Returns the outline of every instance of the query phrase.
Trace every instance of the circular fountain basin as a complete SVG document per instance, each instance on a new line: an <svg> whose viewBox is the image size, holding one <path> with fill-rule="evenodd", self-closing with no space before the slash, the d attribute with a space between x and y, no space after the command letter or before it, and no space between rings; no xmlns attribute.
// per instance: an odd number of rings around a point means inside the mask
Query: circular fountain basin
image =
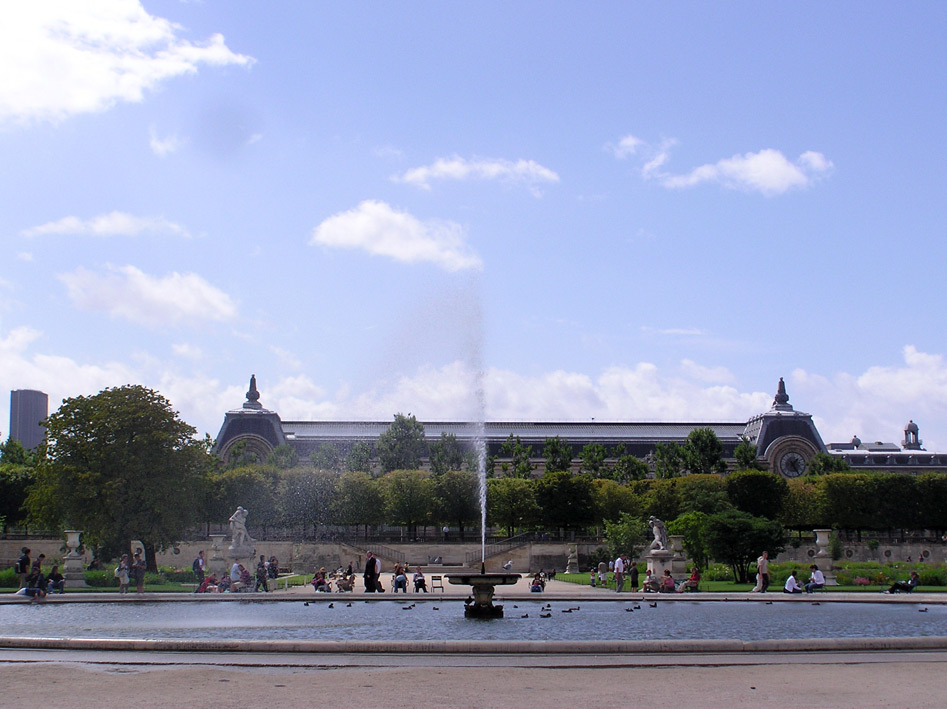
<svg viewBox="0 0 947 709"><path fill-rule="evenodd" d="M463 618L462 601L401 596L398 600L366 602L353 595L328 599L269 602L242 601L223 603L132 602L98 602L0 605L0 636L19 638L82 638L229 641L355 641L368 639L413 642L458 641L566 641L723 640L756 641L817 638L915 638L947 636L947 606L906 603L823 603L793 602L768 604L753 602L659 602L656 609L641 601L637 610L634 601L552 601L549 609L544 598L507 604L506 618L488 624Z"/></svg>

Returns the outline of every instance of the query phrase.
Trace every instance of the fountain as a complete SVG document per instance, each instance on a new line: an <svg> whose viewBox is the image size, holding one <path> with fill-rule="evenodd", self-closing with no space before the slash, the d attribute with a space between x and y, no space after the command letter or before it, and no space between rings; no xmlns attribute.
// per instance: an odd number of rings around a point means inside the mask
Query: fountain
<svg viewBox="0 0 947 709"><path fill-rule="evenodd" d="M471 572L447 575L448 582L453 585L469 585L472 589L472 596L465 604L465 617L481 619L503 618L503 605L494 605L493 601L496 585L513 585L521 578L520 574L505 572L488 574L485 569L487 493L486 484L486 446L483 427L485 403L482 382L482 372L479 366L476 370L477 377L476 396L480 415L479 419L480 433L477 440L479 495L481 510L481 566L479 574Z"/></svg>

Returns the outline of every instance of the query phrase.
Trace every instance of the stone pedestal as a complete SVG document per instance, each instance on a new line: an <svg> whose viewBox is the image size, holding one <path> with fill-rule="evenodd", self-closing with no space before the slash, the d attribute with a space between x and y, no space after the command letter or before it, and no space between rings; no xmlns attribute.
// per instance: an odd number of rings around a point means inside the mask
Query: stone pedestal
<svg viewBox="0 0 947 709"><path fill-rule="evenodd" d="M683 541L683 535L669 535L669 541L670 549L673 554L671 561L671 566L669 568L673 577L680 582L687 572L687 561L684 554Z"/></svg>
<svg viewBox="0 0 947 709"><path fill-rule="evenodd" d="M222 542L226 535L222 534L211 534L210 537L212 541L211 556L207 564L207 571L220 577L223 573L229 573L229 568L227 560L222 556Z"/></svg>
<svg viewBox="0 0 947 709"><path fill-rule="evenodd" d="M579 572L577 546L571 546L569 556L567 562L566 573L574 574Z"/></svg>
<svg viewBox="0 0 947 709"><path fill-rule="evenodd" d="M650 550L643 556L647 564L647 569L658 578L662 577L665 569L671 570L673 575L672 564L674 556L674 552L667 550Z"/></svg>
<svg viewBox="0 0 947 709"><path fill-rule="evenodd" d="M816 536L816 545L818 550L813 560L825 577L825 586L837 586L838 584L834 571L834 567L833 560L829 551L829 538L832 530L828 529L815 529L814 532Z"/></svg>
<svg viewBox="0 0 947 709"><path fill-rule="evenodd" d="M87 586L84 576L84 560L83 556L79 554L78 549L80 545L80 538L81 532L78 530L65 530L66 538L66 544L68 551L63 560L63 575L65 579L65 588L82 588Z"/></svg>

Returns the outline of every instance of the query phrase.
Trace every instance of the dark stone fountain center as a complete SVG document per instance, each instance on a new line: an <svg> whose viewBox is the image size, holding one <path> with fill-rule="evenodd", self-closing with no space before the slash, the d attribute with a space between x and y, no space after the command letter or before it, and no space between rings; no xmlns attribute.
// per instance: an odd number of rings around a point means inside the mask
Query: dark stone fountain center
<svg viewBox="0 0 947 709"><path fill-rule="evenodd" d="M493 600L496 586L503 585L513 585L521 578L520 574L503 572L499 573L486 573L484 564L482 564L480 573L471 573L451 574L447 576L449 583L456 585L467 585L472 587L472 600L468 600L465 604L465 617L483 619L499 618L503 617L503 605L493 605Z"/></svg>

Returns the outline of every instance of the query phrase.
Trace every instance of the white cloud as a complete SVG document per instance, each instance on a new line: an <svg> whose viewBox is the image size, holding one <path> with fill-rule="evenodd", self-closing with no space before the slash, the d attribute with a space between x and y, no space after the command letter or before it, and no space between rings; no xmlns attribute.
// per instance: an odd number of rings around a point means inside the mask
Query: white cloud
<svg viewBox="0 0 947 709"><path fill-rule="evenodd" d="M685 175L669 175L661 178L662 184L670 188L690 187L705 182L716 182L728 188L759 192L768 196L781 194L792 189L808 187L833 166L821 153L806 152L793 164L779 150L765 149L755 153L748 153L721 160L714 164L701 165Z"/></svg>
<svg viewBox="0 0 947 709"><path fill-rule="evenodd" d="M331 216L314 229L310 243L336 248L359 249L374 255L384 256L404 263L429 262L448 271L482 268L481 260L465 241L465 231L460 225L447 221L429 220L424 222L407 213L394 210L386 203L368 199L351 210Z"/></svg>
<svg viewBox="0 0 947 709"><path fill-rule="evenodd" d="M607 144L606 148L610 150L616 158L621 159L634 155L640 148L646 145L644 141L630 134L628 134L620 139L617 144Z"/></svg>
<svg viewBox="0 0 947 709"><path fill-rule="evenodd" d="M531 160L521 160L514 161L494 159L479 159L469 160L456 156L449 158L440 158L430 165L412 168L402 174L391 177L394 181L407 183L426 189L430 189L430 183L435 180L465 180L469 179L500 180L505 182L525 184L536 196L540 195L537 185L544 183L559 183L559 177L557 173Z"/></svg>
<svg viewBox="0 0 947 709"><path fill-rule="evenodd" d="M655 146L628 134L615 146L610 146L616 158L623 159L633 156L641 159L640 175L645 179L655 179L669 189L689 188L704 183L716 183L728 188L761 193L768 196L780 194L790 190L809 187L830 172L835 165L822 154L812 151L803 152L796 161L792 162L776 149L763 149L756 153L750 152L696 167L685 174L672 174L665 169L670 159L670 151L678 142L674 139L663 139L659 145Z"/></svg>
<svg viewBox="0 0 947 709"><path fill-rule="evenodd" d="M154 127L151 127L149 135L149 144L151 149L154 154L160 157L164 157L175 152L182 147L183 141L173 134L163 137L159 137Z"/></svg>
<svg viewBox="0 0 947 709"><path fill-rule="evenodd" d="M19 251L21 252L17 252L17 258L22 261L27 262L32 262L34 259L33 253L29 252Z"/></svg>
<svg viewBox="0 0 947 709"><path fill-rule="evenodd" d="M171 344L172 351L175 356L192 360L199 360L203 358L203 352L200 347L187 343Z"/></svg>
<svg viewBox="0 0 947 709"><path fill-rule="evenodd" d="M221 35L216 34L200 44L181 38L182 28L168 20L150 15L137 0L99 0L93 3L68 0L44 0L40 2L5 2L3 21L0 25L0 65L9 69L0 73L0 121L59 120L72 115L106 110L118 102L140 102L147 91L155 90L162 82L174 77L195 73L200 65L250 65L254 59L230 51Z"/></svg>
<svg viewBox="0 0 947 709"><path fill-rule="evenodd" d="M170 234L185 236L191 236L185 228L162 217L140 217L118 211L114 211L85 220L75 216L70 216L24 230L21 234L28 237L51 235L82 235L106 237L111 236L137 236L143 233Z"/></svg>
<svg viewBox="0 0 947 709"><path fill-rule="evenodd" d="M147 275L133 265L118 267L109 266L106 273L95 273L81 267L71 273L59 275L75 305L81 309L107 312L112 318L120 318L153 328L176 324L195 325L208 321L223 321L235 318L237 311L236 306L227 294L211 285L198 275L173 273L163 277Z"/></svg>
<svg viewBox="0 0 947 709"><path fill-rule="evenodd" d="M731 371L726 367L722 366L710 367L701 365L689 359L685 359L681 361L681 367L682 371L688 378L709 383L733 383L735 378Z"/></svg>
<svg viewBox="0 0 947 709"><path fill-rule="evenodd" d="M867 441L901 442L904 426L911 419L920 425L922 437L931 438L924 446L930 450L947 451L947 438L943 432L947 424L947 366L942 355L921 352L911 345L903 347L903 364L899 366L871 366L861 374L841 373L828 377L799 370L792 372L790 393L794 401L806 401L804 410L817 414L818 427L827 441L849 441L855 434Z"/></svg>

